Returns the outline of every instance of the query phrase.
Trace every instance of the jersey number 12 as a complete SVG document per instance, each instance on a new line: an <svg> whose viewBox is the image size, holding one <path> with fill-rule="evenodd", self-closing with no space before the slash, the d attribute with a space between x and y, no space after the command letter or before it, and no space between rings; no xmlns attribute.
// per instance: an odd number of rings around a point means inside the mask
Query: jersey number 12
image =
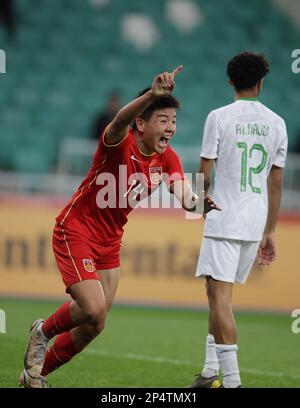
<svg viewBox="0 0 300 408"><path fill-rule="evenodd" d="M242 149L241 168L241 192L245 192L247 188L247 180L253 193L261 193L261 188L254 186L253 181L253 176L262 172L266 165L267 161L267 153L264 148L262 144L253 144L249 150L248 146L246 142L238 142L237 144L238 148ZM255 150L261 152L261 160L260 164L256 167L248 167L247 160L248 162L248 157L251 158L253 153Z"/></svg>

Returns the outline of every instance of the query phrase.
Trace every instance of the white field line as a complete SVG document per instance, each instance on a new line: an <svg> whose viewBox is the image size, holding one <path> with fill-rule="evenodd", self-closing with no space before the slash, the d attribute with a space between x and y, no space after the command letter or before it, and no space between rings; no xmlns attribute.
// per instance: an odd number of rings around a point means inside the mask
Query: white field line
<svg viewBox="0 0 300 408"><path fill-rule="evenodd" d="M178 365L179 366L188 366L197 367L197 365L191 361L185 360L180 360L155 356L148 356L129 353L118 353L105 350L86 349L85 353L98 356L102 356L132 360L145 361L157 363ZM284 377L293 379L297 380L298 378L300 381L300 375L296 375L283 372L262 371L254 369L246 368L240 368L241 372L262 376L273 377Z"/></svg>

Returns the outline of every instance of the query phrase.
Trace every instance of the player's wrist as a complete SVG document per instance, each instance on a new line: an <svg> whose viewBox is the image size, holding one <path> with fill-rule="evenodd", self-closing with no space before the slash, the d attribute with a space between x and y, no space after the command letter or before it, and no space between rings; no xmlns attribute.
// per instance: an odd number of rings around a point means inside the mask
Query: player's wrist
<svg viewBox="0 0 300 408"><path fill-rule="evenodd" d="M275 230L265 230L264 235L265 236L273 236L275 234Z"/></svg>
<svg viewBox="0 0 300 408"><path fill-rule="evenodd" d="M150 89L147 94L148 94L150 98L154 100L160 96L162 95L158 92L152 89Z"/></svg>

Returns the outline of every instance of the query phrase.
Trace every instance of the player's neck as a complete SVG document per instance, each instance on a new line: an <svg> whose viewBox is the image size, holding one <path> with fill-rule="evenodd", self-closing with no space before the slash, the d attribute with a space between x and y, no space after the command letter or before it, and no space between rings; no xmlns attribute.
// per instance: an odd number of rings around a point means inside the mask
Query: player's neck
<svg viewBox="0 0 300 408"><path fill-rule="evenodd" d="M246 90L248 91L243 91L239 92L235 91L234 96L235 100L246 99L257 99L258 95L258 94L257 90Z"/></svg>
<svg viewBox="0 0 300 408"><path fill-rule="evenodd" d="M140 138L138 133L134 131L134 135L136 142L136 144L139 150L143 155L147 156L151 156L155 154L156 153L155 150L151 149L151 150L146 146L141 138Z"/></svg>

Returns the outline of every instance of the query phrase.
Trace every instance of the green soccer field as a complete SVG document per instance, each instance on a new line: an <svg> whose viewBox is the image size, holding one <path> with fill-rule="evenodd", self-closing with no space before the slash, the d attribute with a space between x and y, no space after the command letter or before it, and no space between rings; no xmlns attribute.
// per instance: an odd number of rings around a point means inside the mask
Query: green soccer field
<svg viewBox="0 0 300 408"><path fill-rule="evenodd" d="M106 329L86 350L48 377L49 383L55 387L186 387L193 379L194 374L198 373L202 366L207 328L207 312L201 311L159 309L136 307L114 306L107 321ZM243 387L300 387L300 336L292 333L290 316L278 315L236 313L236 318L239 331L239 350L238 355ZM0 334L0 387L17 387L19 375L22 369L24 351L26 347L30 322L39 317L48 317L60 303L41 301L9 300L0 300L0 308L6 312L6 334Z"/></svg>

